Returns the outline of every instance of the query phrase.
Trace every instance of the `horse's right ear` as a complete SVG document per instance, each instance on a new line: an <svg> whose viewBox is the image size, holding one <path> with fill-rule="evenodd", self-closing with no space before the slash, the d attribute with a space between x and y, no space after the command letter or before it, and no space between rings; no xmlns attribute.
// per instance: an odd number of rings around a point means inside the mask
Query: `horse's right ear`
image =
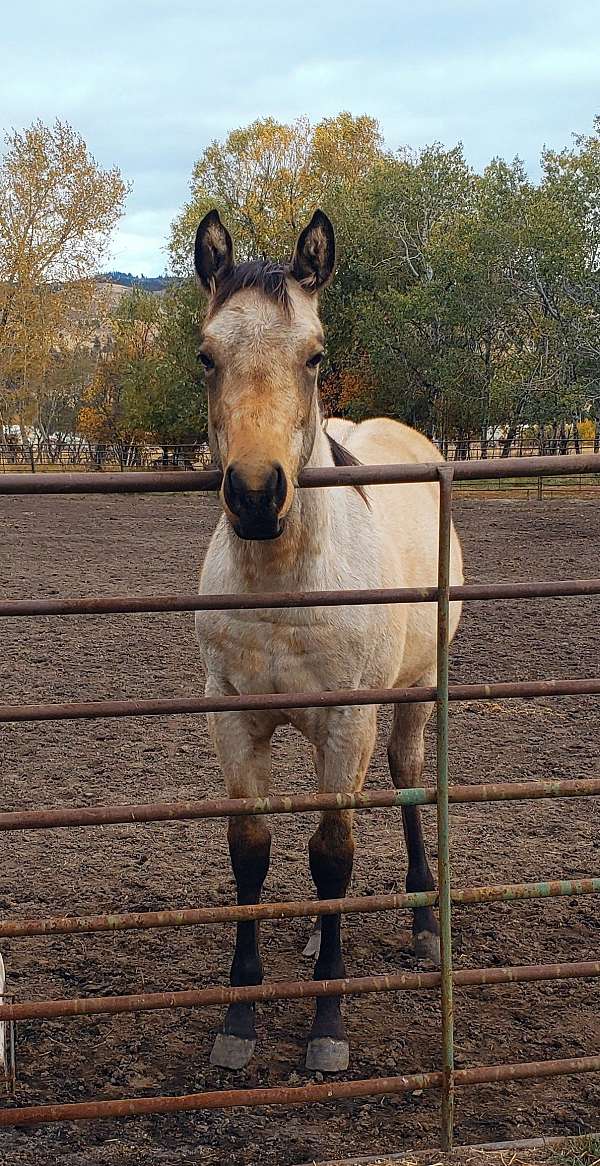
<svg viewBox="0 0 600 1166"><path fill-rule="evenodd" d="M194 263L197 276L202 286L209 294L213 294L219 281L230 271L233 265L233 246L231 236L222 223L217 210L213 208L202 220L197 229L194 250Z"/></svg>

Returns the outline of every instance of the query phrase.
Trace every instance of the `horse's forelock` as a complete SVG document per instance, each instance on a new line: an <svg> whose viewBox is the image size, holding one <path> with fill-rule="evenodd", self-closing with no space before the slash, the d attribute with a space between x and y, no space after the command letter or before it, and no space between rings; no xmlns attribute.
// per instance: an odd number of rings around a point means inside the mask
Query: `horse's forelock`
<svg viewBox="0 0 600 1166"><path fill-rule="evenodd" d="M253 289L261 292L270 300L280 305L286 314L290 315L291 303L287 282L290 272L289 266L265 260L253 260L236 265L219 280L209 306L209 315L212 316L230 300L233 295L240 291Z"/></svg>

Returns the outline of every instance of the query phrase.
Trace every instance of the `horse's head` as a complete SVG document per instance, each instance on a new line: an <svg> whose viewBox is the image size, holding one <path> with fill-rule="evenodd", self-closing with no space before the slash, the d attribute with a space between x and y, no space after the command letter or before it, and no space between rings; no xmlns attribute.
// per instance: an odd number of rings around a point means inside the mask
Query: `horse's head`
<svg viewBox="0 0 600 1166"><path fill-rule="evenodd" d="M294 497L294 484L312 452L319 415L317 379L324 341L317 305L317 292L332 278L335 256L334 230L327 216L318 210L299 237L289 265L259 260L235 265L231 238L214 209L199 224L195 244L195 267L200 282L210 297L203 326L200 357L206 373L210 440L213 456L223 470L222 500L226 514L236 533L243 539L262 540L279 537Z"/></svg>

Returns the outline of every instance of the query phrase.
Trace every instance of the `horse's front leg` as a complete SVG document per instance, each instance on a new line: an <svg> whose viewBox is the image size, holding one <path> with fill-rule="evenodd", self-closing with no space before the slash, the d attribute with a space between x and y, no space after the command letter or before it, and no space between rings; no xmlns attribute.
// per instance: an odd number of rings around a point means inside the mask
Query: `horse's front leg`
<svg viewBox="0 0 600 1166"><path fill-rule="evenodd" d="M229 796L234 798L267 796L269 786L270 770L270 740L274 726L248 714L218 714L212 717L211 733L223 770ZM236 884L238 905L258 904L269 866L271 835L262 817L252 816L233 816L229 819L228 840L231 862ZM256 1045L255 1006L250 1003L233 1003L228 1007L222 1032L217 1035L210 1058L211 1065L231 1069L242 1069L251 1058ZM231 986L260 984L264 976L258 942L258 925L254 920L237 923L235 948L230 975Z"/></svg>
<svg viewBox="0 0 600 1166"><path fill-rule="evenodd" d="M317 768L320 790L324 792L347 792L359 790L362 786L374 744L376 723L375 710L367 708L334 714L334 722L325 749L317 751ZM351 811L324 811L317 830L309 842L310 868L319 899L340 898L344 896L351 879L354 853L353 816ZM349 1065L349 1046L341 1011L341 997L318 997L307 1051L306 1066L309 1070L325 1072L344 1071ZM315 966L314 979L321 980L344 978L346 974L341 941L341 917L339 913L321 916L321 931L319 952Z"/></svg>

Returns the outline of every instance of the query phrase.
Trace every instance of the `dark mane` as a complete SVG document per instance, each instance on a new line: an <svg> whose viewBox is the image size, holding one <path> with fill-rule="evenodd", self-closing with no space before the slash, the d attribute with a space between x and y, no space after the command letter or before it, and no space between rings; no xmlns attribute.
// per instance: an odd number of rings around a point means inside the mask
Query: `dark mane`
<svg viewBox="0 0 600 1166"><path fill-rule="evenodd" d="M339 466L361 465L362 463L349 451L339 443L328 433L325 433L329 442L334 463L334 465ZM370 509L370 503L364 487L356 484L353 488L360 494L369 509Z"/></svg>
<svg viewBox="0 0 600 1166"><path fill-rule="evenodd" d="M235 265L218 282L209 307L211 315L221 307L236 293L245 289L256 289L262 292L271 300L280 304L287 314L290 310L290 301L286 281L290 271L288 265L267 260L253 260Z"/></svg>

